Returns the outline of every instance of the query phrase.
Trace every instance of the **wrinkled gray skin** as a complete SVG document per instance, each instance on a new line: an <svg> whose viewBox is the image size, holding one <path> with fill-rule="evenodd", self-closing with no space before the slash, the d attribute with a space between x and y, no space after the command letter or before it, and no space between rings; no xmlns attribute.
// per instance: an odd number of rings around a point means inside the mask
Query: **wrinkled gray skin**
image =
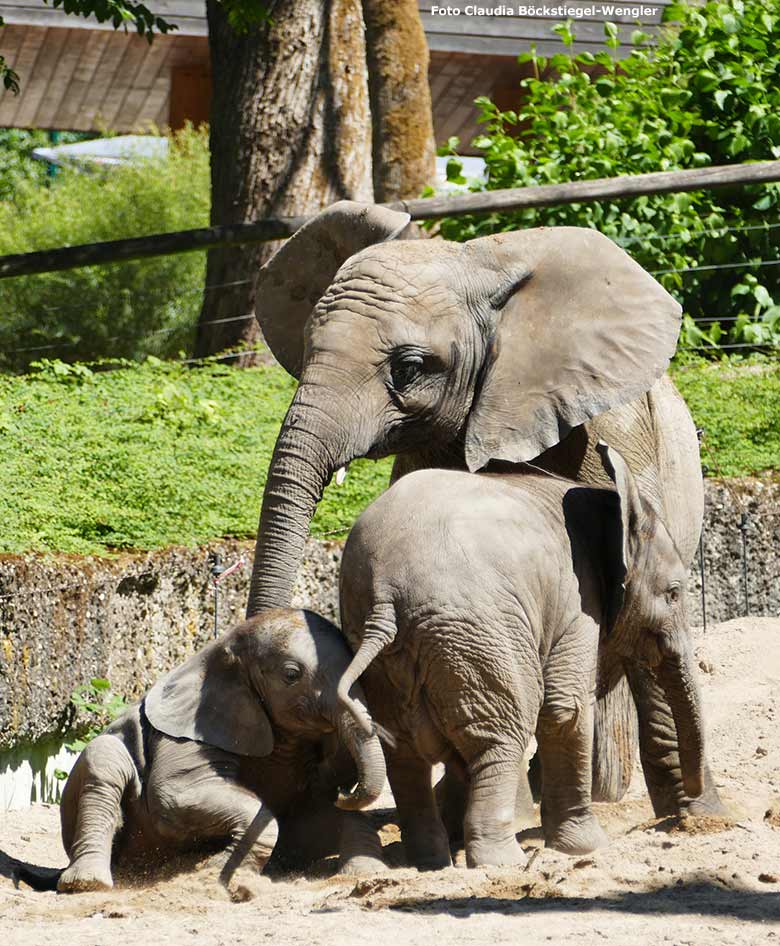
<svg viewBox="0 0 780 946"><path fill-rule="evenodd" d="M244 858L244 879L255 873L267 850L260 833L272 814L278 820L279 836L265 872L300 869L341 847L343 867L350 871L381 867L379 842L355 812L342 810L364 807L380 795L386 774L379 738L365 735L333 698L336 682L352 657L337 629L323 618L307 611L270 611L236 627L159 680L146 697L85 748L67 781L61 803L62 838L70 862L57 881L60 892L111 888L113 859L152 859L213 846L231 849L254 839ZM337 787L358 782L352 794L340 795ZM268 814L259 816L261 800Z"/></svg>
<svg viewBox="0 0 780 946"><path fill-rule="evenodd" d="M346 542L341 572L341 611L344 634L357 652L338 689L341 700L368 733L373 724L364 707L348 695L361 673L370 712L397 740L388 753L388 770L408 858L419 869L449 866L451 846L431 788L432 765L442 761L463 772L467 790L464 831L467 863L472 866L526 863L514 833L515 799L528 739L536 733L542 770L542 827L547 845L571 854L586 854L607 841L591 809L592 705L594 701L599 640L632 679L640 668L657 682L671 706L681 749L681 776L688 795L696 798L703 791L703 729L684 604L686 571L668 530L649 504L641 502L635 482L619 454L603 446L605 468L616 489L587 487L551 476L488 476L438 470L414 472L397 483L361 515Z"/></svg>
<svg viewBox="0 0 780 946"><path fill-rule="evenodd" d="M693 559L701 525L703 502L697 438L688 410L663 372L676 346L681 311L672 298L624 252L595 231L572 228L544 228L496 235L457 245L438 240L398 241L409 217L385 209L344 202L330 207L295 235L261 271L256 314L273 353L300 383L277 440L263 497L248 612L288 605L313 512L333 472L356 457L396 456L394 479L412 470L429 467L522 471L529 460L579 481L605 480L593 447L601 437L624 455L644 497L666 521L685 565ZM633 684L640 729L640 754L655 813L721 811L719 798L705 765L706 791L694 802L686 796L680 774L672 710L650 673ZM617 801L628 787L636 745L636 717L623 671L604 654L599 664L593 773L595 798Z"/></svg>

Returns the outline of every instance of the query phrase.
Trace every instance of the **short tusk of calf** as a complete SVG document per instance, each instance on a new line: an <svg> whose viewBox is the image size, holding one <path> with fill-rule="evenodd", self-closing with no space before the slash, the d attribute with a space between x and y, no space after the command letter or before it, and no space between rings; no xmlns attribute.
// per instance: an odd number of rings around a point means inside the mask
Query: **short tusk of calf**
<svg viewBox="0 0 780 946"><path fill-rule="evenodd" d="M335 476L335 482L337 486L342 486L346 478L349 467L349 463L337 469Z"/></svg>

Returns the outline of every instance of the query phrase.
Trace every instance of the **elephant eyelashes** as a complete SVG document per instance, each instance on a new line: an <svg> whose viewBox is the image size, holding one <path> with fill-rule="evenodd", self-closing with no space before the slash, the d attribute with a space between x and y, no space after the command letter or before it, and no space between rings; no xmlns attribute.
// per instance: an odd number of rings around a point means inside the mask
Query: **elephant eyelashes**
<svg viewBox="0 0 780 946"><path fill-rule="evenodd" d="M289 685L293 685L301 679L303 672L301 668L294 664L286 664L282 670L282 675L285 681Z"/></svg>
<svg viewBox="0 0 780 946"><path fill-rule="evenodd" d="M413 354L407 353L395 359L394 359L391 365L391 376L393 385L396 390L403 390L416 380L423 371L424 360L422 354Z"/></svg>

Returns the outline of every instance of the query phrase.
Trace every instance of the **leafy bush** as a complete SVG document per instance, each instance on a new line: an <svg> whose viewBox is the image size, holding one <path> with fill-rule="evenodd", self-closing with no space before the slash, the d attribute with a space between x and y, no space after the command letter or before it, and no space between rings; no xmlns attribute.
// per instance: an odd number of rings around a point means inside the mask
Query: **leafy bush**
<svg viewBox="0 0 780 946"><path fill-rule="evenodd" d="M42 187L47 181L47 164L32 158L31 153L34 148L47 146L51 144L47 133L39 130L29 131L17 129L0 129L0 201L12 199L15 192L25 181ZM59 143L69 143L90 137L82 133L62 132L59 136Z"/></svg>
<svg viewBox="0 0 780 946"><path fill-rule="evenodd" d="M667 8L667 19L676 21L652 48L645 48L646 35L636 30L631 55L617 64L610 51L572 55L567 51L545 59L532 53L519 58L531 62L535 75L523 81L517 111L500 111L487 97L476 100L485 130L472 143L486 161L489 180L472 184L474 190L517 187L778 158L780 153L780 0L710 2L703 5L685 3ZM780 188L775 184L577 204L472 217L448 218L440 223L443 235L460 241L492 232L541 225L579 225L599 229L623 246L682 302L689 317L724 320L730 340L780 345L780 267L759 267L758 261L780 261L778 204ZM723 327L697 326L688 318L683 335L683 344L710 345L723 340ZM443 151L455 155L449 163L449 178L462 181L462 169L456 157L458 139L452 139ZM673 272L691 267L745 262L744 268ZM565 23L555 29L567 47L573 42L574 28ZM617 28L606 23L606 47L617 47Z"/></svg>
<svg viewBox="0 0 780 946"><path fill-rule="evenodd" d="M75 727L70 741L65 743L65 747L75 752L81 752L91 740L97 736L112 722L124 713L130 706L123 697L112 692L110 681L95 676L89 683L77 687L70 696L70 703L75 715ZM64 772L60 778L67 777Z"/></svg>
<svg viewBox="0 0 780 946"><path fill-rule="evenodd" d="M138 357L146 353L168 355L190 346L200 306L205 262L204 254L199 252L4 280L0 281L0 369L22 370L43 354L74 361L116 356ZM12 200L0 202L0 255L205 226L209 216L209 157L207 133L188 129L174 136L167 159L111 168L99 173L81 173L71 170L62 173L51 187L41 187L36 180L18 179Z"/></svg>

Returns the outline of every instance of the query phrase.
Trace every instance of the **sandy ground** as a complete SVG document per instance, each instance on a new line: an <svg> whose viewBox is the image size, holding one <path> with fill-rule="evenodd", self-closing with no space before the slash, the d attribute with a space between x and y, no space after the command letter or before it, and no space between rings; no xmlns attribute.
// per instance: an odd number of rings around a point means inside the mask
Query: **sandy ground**
<svg viewBox="0 0 780 946"><path fill-rule="evenodd" d="M258 899L233 904L215 881L213 870L198 870L142 886L125 886L108 893L74 896L38 893L11 880L15 862L64 867L56 808L44 806L0 816L0 940L3 946L138 944L254 944L270 941L292 944L384 946L485 943L597 943L609 940L617 944L780 944L780 620L739 618L695 635L709 729L709 753L718 783L735 819L654 820L638 772L626 802L595 807L612 841L609 847L579 859L541 848L532 828L520 837L532 860L528 870L451 868L431 875L400 867L368 880L334 877L263 884ZM391 826L383 834L386 845L398 840Z"/></svg>

